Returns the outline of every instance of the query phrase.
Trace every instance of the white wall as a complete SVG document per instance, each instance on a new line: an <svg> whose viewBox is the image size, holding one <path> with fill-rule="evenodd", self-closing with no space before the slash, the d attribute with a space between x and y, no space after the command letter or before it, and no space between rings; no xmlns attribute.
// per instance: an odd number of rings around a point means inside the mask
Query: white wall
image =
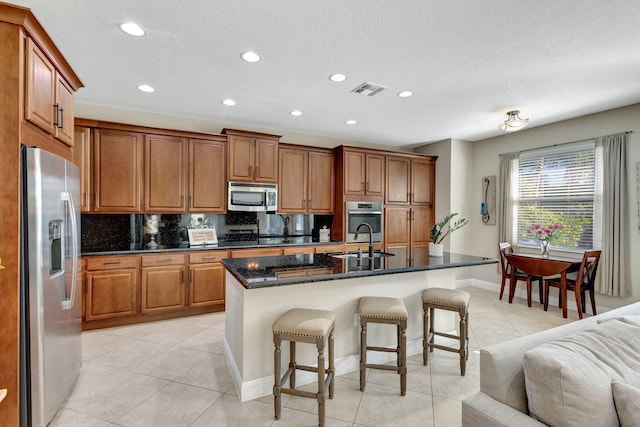
<svg viewBox="0 0 640 427"><path fill-rule="evenodd" d="M525 130L475 142L473 157L473 184L465 194L472 206L480 206L481 200L480 181L483 176L492 175L499 176L499 154L523 150L585 139L627 131L633 131L628 136L628 169L629 199L628 212L631 230L630 241L630 253L632 289L632 296L624 299L597 295L596 301L599 306L613 308L640 300L640 234L638 230L635 164L640 162L640 103L632 106L607 111L557 123ZM474 221L471 227L472 235L463 253L481 256L496 257L498 244L497 227L485 225L478 221ZM499 283L498 270L493 275L485 269L473 273L474 278ZM454 158L451 167L456 170L460 168ZM446 167L438 161L438 167ZM531 124L535 124L534 117Z"/></svg>

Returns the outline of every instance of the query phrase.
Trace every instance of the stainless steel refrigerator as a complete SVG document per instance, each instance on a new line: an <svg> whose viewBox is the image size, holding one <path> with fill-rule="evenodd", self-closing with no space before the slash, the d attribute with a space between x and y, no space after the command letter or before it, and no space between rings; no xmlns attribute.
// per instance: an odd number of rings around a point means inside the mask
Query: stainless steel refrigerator
<svg viewBox="0 0 640 427"><path fill-rule="evenodd" d="M81 365L81 290L79 280L79 211L73 203L79 196L79 172L78 167L62 158L38 148L22 147L21 165L22 173L21 187L22 191L21 284L21 426L45 427L52 419L75 385Z"/></svg>

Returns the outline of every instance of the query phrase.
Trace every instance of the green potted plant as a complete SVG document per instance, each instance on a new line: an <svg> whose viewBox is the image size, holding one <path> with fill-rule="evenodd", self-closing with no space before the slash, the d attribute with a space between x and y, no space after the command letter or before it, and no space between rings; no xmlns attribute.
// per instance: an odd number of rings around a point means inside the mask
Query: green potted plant
<svg viewBox="0 0 640 427"><path fill-rule="evenodd" d="M443 240L454 231L462 227L468 223L467 219L463 217L454 221L453 220L459 213L450 213L441 220L432 226L430 233L430 237L432 241L429 245L429 256L439 257L443 256Z"/></svg>

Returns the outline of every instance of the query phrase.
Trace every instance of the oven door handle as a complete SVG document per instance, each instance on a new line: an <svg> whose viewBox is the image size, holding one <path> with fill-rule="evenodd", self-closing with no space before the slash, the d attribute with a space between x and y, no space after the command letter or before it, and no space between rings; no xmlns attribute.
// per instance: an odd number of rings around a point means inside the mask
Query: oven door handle
<svg viewBox="0 0 640 427"><path fill-rule="evenodd" d="M382 214L382 211L374 211L356 210L347 210L347 213L350 214Z"/></svg>

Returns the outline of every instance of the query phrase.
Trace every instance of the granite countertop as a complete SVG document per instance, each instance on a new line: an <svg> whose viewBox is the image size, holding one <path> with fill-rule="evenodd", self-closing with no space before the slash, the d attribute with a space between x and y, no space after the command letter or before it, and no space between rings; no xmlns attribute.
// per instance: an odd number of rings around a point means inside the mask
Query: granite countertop
<svg viewBox="0 0 640 427"><path fill-rule="evenodd" d="M359 261L354 257L341 258L325 254L321 254L223 259L222 263L231 274L247 289L260 288L359 277L372 276L428 270L462 267L498 263L497 259L445 252L443 257L429 257L427 261L421 264L406 266L399 265L392 257L374 257L373 268L367 257L363 258Z"/></svg>
<svg viewBox="0 0 640 427"><path fill-rule="evenodd" d="M263 248L274 246L293 246L316 245L340 244L344 243L340 241L321 242L316 238L309 236L295 236L286 238L279 236L261 236L259 239L247 241L219 241L219 243L214 245L204 245L190 246L187 241L177 245L162 245L152 249L148 248L144 245L131 248L127 246L119 248L97 248L83 249L81 255L86 256L109 255L138 254L165 252L228 249Z"/></svg>

